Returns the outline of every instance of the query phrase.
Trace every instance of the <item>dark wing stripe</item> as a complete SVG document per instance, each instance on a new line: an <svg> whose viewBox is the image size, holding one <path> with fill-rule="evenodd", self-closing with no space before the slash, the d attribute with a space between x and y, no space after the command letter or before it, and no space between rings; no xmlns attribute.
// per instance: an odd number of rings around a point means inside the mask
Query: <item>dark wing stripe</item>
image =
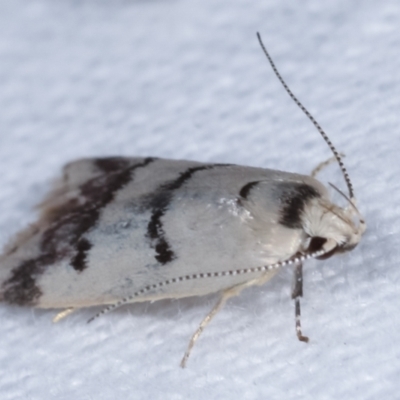
<svg viewBox="0 0 400 400"><path fill-rule="evenodd" d="M243 199L247 199L248 196L250 192L255 186L259 184L260 181L252 181L254 182L250 182L243 186L240 191L239 194Z"/></svg>
<svg viewBox="0 0 400 400"><path fill-rule="evenodd" d="M304 208L307 202L312 199L320 196L319 192L313 187L304 183L295 183L292 182L288 183L279 183L281 210L280 209L281 215L279 223L289 228L296 229L302 229L301 220L301 216L304 210Z"/></svg>
<svg viewBox="0 0 400 400"><path fill-rule="evenodd" d="M52 262L52 257L45 255L37 257L36 259L31 259L23 262L16 268L12 272L11 278L4 282L2 286L2 296L1 300L11 304L24 305L34 305L43 293L36 284L36 275L41 273L44 269L45 266Z"/></svg>
<svg viewBox="0 0 400 400"><path fill-rule="evenodd" d="M121 168L110 173L109 169L99 176L84 183L80 188L80 196L64 204L57 209L52 211L52 220L49 224L50 228L43 233L40 248L40 256L34 259L26 260L13 270L9 279L3 283L3 297L5 301L22 305L34 304L42 294L35 282L37 277L44 273L47 267L59 260L74 253L71 264L76 271L81 272L87 267L87 255L92 245L83 235L93 228L97 223L102 209L112 202L118 192L131 181L135 170L140 168L144 168L155 160L154 158L146 158L141 162L132 166L127 158L118 160Z"/></svg>
<svg viewBox="0 0 400 400"><path fill-rule="evenodd" d="M100 170L105 173L112 173L127 168L129 164L129 158L119 157L106 157L102 158L99 158L95 160L94 161L94 165Z"/></svg>
<svg viewBox="0 0 400 400"><path fill-rule="evenodd" d="M145 196L142 205L147 209L151 209L152 214L147 229L147 236L150 240L151 246L155 249L156 253L155 258L160 264L164 265L174 260L176 256L167 240L165 236L165 232L163 227L162 218L165 214L172 199L175 191L182 187L185 183L189 181L196 172L212 169L218 167L225 167L229 164L210 164L196 167L192 167L181 173L178 178L160 186L155 192L150 195Z"/></svg>
<svg viewBox="0 0 400 400"><path fill-rule="evenodd" d="M87 269L87 256L89 251L92 247L92 244L85 238L80 238L76 245L77 254L72 258L71 263L72 267L77 271L82 272L86 267Z"/></svg>

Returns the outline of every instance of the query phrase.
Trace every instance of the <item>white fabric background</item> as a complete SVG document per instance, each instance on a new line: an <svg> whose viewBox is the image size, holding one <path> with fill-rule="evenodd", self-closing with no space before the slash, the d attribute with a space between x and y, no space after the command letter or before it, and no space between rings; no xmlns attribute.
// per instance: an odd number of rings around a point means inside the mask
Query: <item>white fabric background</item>
<svg viewBox="0 0 400 400"><path fill-rule="evenodd" d="M294 311L290 297L291 271L287 268L261 288L250 289L228 303L204 333L194 349L186 370L178 366L190 336L213 304L215 296L128 306L87 325L93 310L82 310L56 325L51 322L54 312L0 305L0 399L299 399L393 399L398 397L400 368L399 261L400 168L399 155L400 95L400 3L396 0L309 0L298 2L287 0L210 0L108 1L0 0L0 245L35 218L32 207L37 204L64 163L83 156L144 155L243 164L306 173L331 154L310 123L291 101L269 68L254 35L258 29L287 82L323 126L345 158L368 229L359 247L349 254L324 261L311 261L305 265L305 296L302 306L304 332L312 338L310 344L298 343L294 331ZM324 176L345 187L336 166Z"/></svg>

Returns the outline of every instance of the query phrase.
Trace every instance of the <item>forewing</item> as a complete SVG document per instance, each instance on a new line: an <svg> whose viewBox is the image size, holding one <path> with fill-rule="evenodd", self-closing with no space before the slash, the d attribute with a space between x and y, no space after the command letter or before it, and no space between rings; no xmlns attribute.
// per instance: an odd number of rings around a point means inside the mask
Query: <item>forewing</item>
<svg viewBox="0 0 400 400"><path fill-rule="evenodd" d="M149 158L105 158L79 160L66 166L62 179L41 206L42 212L38 222L17 237L1 259L0 278L2 300L11 303L44 307L78 307L114 303L145 287L176 278L221 271L227 271L270 264L295 254L298 245L300 232L281 225L276 217L278 202L272 195L262 208L254 204L248 191L250 182L263 181L267 195L277 180L303 180L308 177L269 170L222 164L210 164ZM140 301L152 299L185 297L216 292L254 280L267 280L258 274L229 275L217 278L185 279L176 283L158 287L134 299Z"/></svg>

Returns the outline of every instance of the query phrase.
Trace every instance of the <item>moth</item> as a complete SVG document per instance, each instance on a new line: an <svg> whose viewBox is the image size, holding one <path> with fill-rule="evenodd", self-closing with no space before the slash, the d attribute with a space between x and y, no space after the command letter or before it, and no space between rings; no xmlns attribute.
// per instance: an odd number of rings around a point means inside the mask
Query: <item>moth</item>
<svg viewBox="0 0 400 400"><path fill-rule="evenodd" d="M276 75L292 98L314 124L331 149L343 173L349 193L346 207L340 207L332 202L325 186L312 176L245 166L152 158L132 158L116 157L83 159L67 164L59 181L41 204L39 220L16 236L6 248L0 259L0 300L6 303L27 306L64 309L55 319L60 319L76 309L102 305L107 306L97 316L127 303L206 295L212 293L220 293L218 302L204 319L191 339L180 365L185 366L191 350L202 331L229 298L254 285L261 285L273 277L279 268L290 264L294 265L295 282L292 296L295 301L296 329L298 338L303 341L309 340L302 334L300 322L300 298L302 294L302 263L308 258L324 258L352 250L359 242L366 228L365 222L357 208L352 186L341 157L319 125L287 87L257 33L259 42Z"/></svg>

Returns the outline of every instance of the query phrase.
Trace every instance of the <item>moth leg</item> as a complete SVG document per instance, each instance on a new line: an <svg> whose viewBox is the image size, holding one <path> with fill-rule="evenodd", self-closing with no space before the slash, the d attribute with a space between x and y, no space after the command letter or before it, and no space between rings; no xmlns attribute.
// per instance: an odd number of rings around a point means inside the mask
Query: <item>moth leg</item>
<svg viewBox="0 0 400 400"><path fill-rule="evenodd" d="M210 322L212 319L224 305L229 298L236 295L240 292L241 288L234 287L223 292L220 298L217 302L212 309L202 321L199 326L199 327L192 336L187 349L181 361L180 366L183 368L185 368L188 359L191 351L194 345L205 328Z"/></svg>
<svg viewBox="0 0 400 400"><path fill-rule="evenodd" d="M302 262L295 265L294 275L294 279L292 293L292 297L295 301L295 323L296 333L299 340L307 343L310 339L302 334L300 316L301 316L300 307L300 299L303 295L303 281L302 266Z"/></svg>
<svg viewBox="0 0 400 400"><path fill-rule="evenodd" d="M53 319L53 323L56 323L63 319L72 313L77 309L75 308L68 308L58 313Z"/></svg>
<svg viewBox="0 0 400 400"><path fill-rule="evenodd" d="M318 173L323 169L332 163L336 161L336 160L335 156L333 156L328 159L324 161L319 163L311 172L311 177L315 178ZM346 156L342 153L339 154L342 158Z"/></svg>

